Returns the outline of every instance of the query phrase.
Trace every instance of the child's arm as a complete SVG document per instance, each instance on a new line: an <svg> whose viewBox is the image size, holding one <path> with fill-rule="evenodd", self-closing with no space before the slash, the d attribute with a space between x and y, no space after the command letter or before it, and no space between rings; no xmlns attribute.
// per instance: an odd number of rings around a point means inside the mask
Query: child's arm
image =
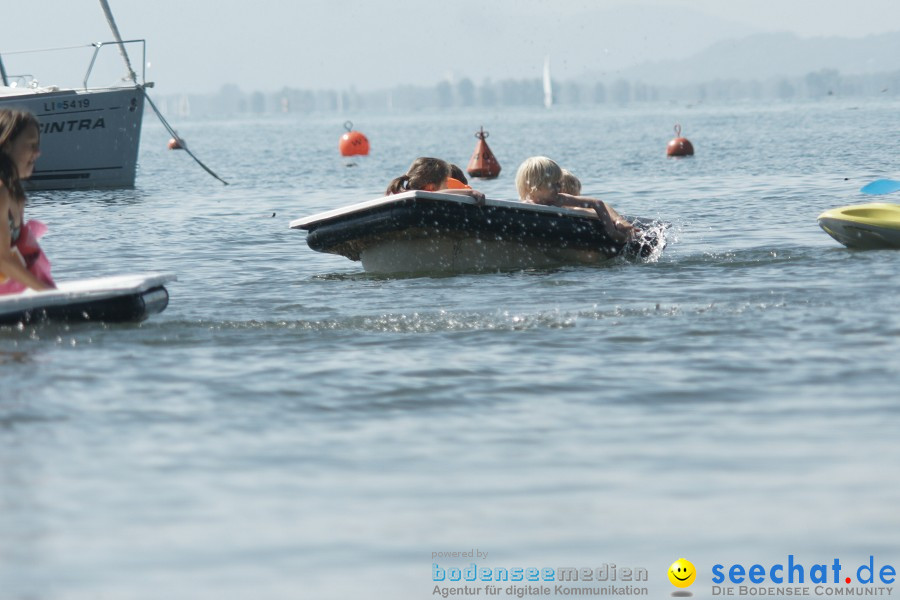
<svg viewBox="0 0 900 600"><path fill-rule="evenodd" d="M604 224L608 234L614 241L622 243L628 242L633 236L636 228L623 218L604 202L598 200L598 205L593 208L600 219Z"/></svg>
<svg viewBox="0 0 900 600"><path fill-rule="evenodd" d="M635 228L606 203L601 200L580 196L574 196L560 193L558 196L559 206L567 206L577 208L589 208L595 211L599 219L603 222L609 236L615 241L623 243L628 241L634 233Z"/></svg>
<svg viewBox="0 0 900 600"><path fill-rule="evenodd" d="M470 196L475 200L477 205L481 206L484 205L485 198L485 194L477 190L471 189L462 189L456 188L454 189L445 189L439 190L440 193L444 193L460 195L466 195Z"/></svg>

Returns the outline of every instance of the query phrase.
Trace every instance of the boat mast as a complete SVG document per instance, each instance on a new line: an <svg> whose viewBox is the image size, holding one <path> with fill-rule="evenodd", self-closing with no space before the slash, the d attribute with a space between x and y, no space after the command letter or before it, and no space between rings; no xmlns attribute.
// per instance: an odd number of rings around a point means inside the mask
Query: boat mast
<svg viewBox="0 0 900 600"><path fill-rule="evenodd" d="M145 98L162 123L175 140L180 140L180 137L162 115L147 93L145 85L138 84L136 75L132 67L123 42L108 4L107 0L100 0L101 6L104 12L113 35L128 69L128 76L133 83L142 91ZM226 185L229 184L221 178L194 155L185 145L181 148L202 167L206 171L212 176Z"/></svg>
<svg viewBox="0 0 900 600"><path fill-rule="evenodd" d="M119 48L120 53L124 60L128 71L127 77L137 86L137 79L124 46L124 43L119 32L107 0L100 0L101 7L104 12L114 38Z"/></svg>
<svg viewBox="0 0 900 600"><path fill-rule="evenodd" d="M2 56L0 56L0 79L2 79L2 85L8 87L9 85L6 71L3 63Z"/></svg>

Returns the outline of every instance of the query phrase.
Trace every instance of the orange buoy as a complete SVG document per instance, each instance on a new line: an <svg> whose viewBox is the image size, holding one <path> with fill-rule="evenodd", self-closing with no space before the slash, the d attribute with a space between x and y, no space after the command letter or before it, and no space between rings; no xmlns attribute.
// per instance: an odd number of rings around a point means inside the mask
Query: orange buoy
<svg viewBox="0 0 900 600"><path fill-rule="evenodd" d="M490 135L482 129L474 135L478 140L475 150L468 164L467 169L468 174L474 177L489 179L498 177L501 167L484 139Z"/></svg>
<svg viewBox="0 0 900 600"><path fill-rule="evenodd" d="M674 128L676 138L670 141L667 146L666 155L672 157L693 156L694 152L694 149L690 141L683 137L681 137L681 128L680 124L676 124Z"/></svg>
<svg viewBox="0 0 900 600"><path fill-rule="evenodd" d="M369 151L369 141L361 132L352 130L352 121L346 121L344 125L347 131L341 138L339 144L339 149L342 156L368 155Z"/></svg>
<svg viewBox="0 0 900 600"><path fill-rule="evenodd" d="M184 149L185 145L184 140L179 137L174 137L169 140L167 145L168 149L173 150L177 150Z"/></svg>

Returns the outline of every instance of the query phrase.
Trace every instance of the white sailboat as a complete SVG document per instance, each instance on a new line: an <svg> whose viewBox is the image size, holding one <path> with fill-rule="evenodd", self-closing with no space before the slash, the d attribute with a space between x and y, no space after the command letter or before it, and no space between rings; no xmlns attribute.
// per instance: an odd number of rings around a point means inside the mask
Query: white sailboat
<svg viewBox="0 0 900 600"><path fill-rule="evenodd" d="M8 76L0 63L0 108L27 110L38 118L41 128L41 156L27 185L31 189L130 187L134 185L144 103L143 83L130 82L120 87L97 87L63 88L55 86L41 86L27 76ZM94 59L101 48L112 44L96 43ZM143 40L132 40L127 43L145 44Z"/></svg>
<svg viewBox="0 0 900 600"><path fill-rule="evenodd" d="M143 58L145 54L145 40L122 40L114 28L115 42L94 43L94 53L82 88L63 88L55 86L41 86L33 76L8 74L0 58L0 108L28 110L37 117L41 126L41 156L37 161L34 173L26 185L32 189L130 187L134 184L145 96L144 88L152 85L137 77L129 62L127 75L119 86L111 87L91 87L88 82L98 54L102 48L116 46L125 57L125 44L138 44ZM112 18L103 0L101 4L110 22Z"/></svg>
<svg viewBox="0 0 900 600"><path fill-rule="evenodd" d="M543 82L544 102L544 106L549 109L553 104L553 95L551 78L550 73L550 60L548 55L545 59L543 71Z"/></svg>
<svg viewBox="0 0 900 600"><path fill-rule="evenodd" d="M41 86L34 76L9 74L0 56L0 108L26 110L37 116L41 129L41 155L26 186L30 189L124 188L134 187L145 99L174 138L178 136L156 108L145 91L154 85L145 79L146 45L143 39L123 40L113 19L107 0L99 0L114 37L114 42L93 43L93 55L82 87ZM127 72L120 84L110 87L96 87L88 84L100 49L116 47L125 61ZM133 69L125 46L139 46L141 57L140 77ZM186 152L203 168L217 179L221 179L185 148ZM17 52L7 54L29 54L33 52L55 52L66 49L51 48L43 51Z"/></svg>

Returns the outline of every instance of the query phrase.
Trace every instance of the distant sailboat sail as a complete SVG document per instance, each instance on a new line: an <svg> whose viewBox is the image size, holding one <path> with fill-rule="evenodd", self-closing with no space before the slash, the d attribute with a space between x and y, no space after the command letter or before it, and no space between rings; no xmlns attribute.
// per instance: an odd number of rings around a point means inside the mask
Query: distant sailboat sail
<svg viewBox="0 0 900 600"><path fill-rule="evenodd" d="M543 80L544 102L545 107L549 109L553 103L553 94L550 73L550 62L549 56L545 58L543 73Z"/></svg>

